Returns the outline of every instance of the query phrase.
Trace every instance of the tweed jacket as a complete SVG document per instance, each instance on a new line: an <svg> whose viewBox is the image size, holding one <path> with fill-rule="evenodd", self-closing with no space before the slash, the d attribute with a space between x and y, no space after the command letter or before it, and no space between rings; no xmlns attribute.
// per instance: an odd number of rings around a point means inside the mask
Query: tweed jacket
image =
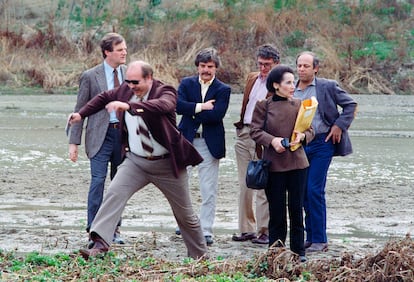
<svg viewBox="0 0 414 282"><path fill-rule="evenodd" d="M75 106L74 112L78 112L86 103L102 92L108 90L103 63L102 63L82 73L80 78L79 89L77 98L77 102ZM85 142L85 151L89 159L93 158L100 149L104 141L108 129L109 115L104 109L89 117L88 117L86 125ZM81 143L84 120L79 123L74 124L71 128L69 139L69 144L75 144L80 145ZM126 66L122 64L121 69L122 77L125 77Z"/></svg>
<svg viewBox="0 0 414 282"><path fill-rule="evenodd" d="M185 169L189 165L193 166L199 164L203 160L195 148L181 134L176 125L176 117L175 113L177 96L177 92L172 86L166 85L159 81L154 79L151 89L148 96L148 100L141 102L128 102L134 94L125 82L119 88L104 92L97 96L80 109L79 114L84 118L104 109L106 104L113 101L119 101L128 103L131 108L127 111L132 115L137 115L141 116L155 140L163 146L169 151L172 168L175 176L178 176L179 170ZM127 151L129 151L128 134L125 122L124 114L120 116L120 125L123 130L122 138L123 148L123 155Z"/></svg>
<svg viewBox="0 0 414 282"><path fill-rule="evenodd" d="M309 166L308 160L305 152L302 146L293 152L288 149L284 152L280 153L276 152L271 143L275 137L290 138L293 132L294 127L297 115L301 104L301 100L295 98L283 100L276 100L273 96L257 102L255 108L253 115L250 134L253 140L258 144L264 146L263 159L272 161L271 166L269 170L275 172L281 172L299 169L303 169ZM312 127L304 131L306 137L303 145L308 144L315 136Z"/></svg>
<svg viewBox="0 0 414 282"><path fill-rule="evenodd" d="M335 144L334 156L344 156L352 153L352 145L348 134L348 130L355 117L357 108L357 104L351 96L339 86L336 81L322 78L315 78L316 86L316 97L318 101L318 110L321 114L322 120L330 127L336 125L342 129L342 135L340 144ZM338 109L338 105L343 109L340 113Z"/></svg>
<svg viewBox="0 0 414 282"><path fill-rule="evenodd" d="M226 148L225 147L225 133L223 120L229 105L231 88L216 78L209 87L204 100L202 102L201 87L198 76L191 76L183 79L180 84L178 89L177 114L182 115L182 117L178 127L188 141L192 142L198 129L202 132L203 137L212 156L217 159L225 157ZM215 100L213 109L195 113L195 108L197 103L201 103L213 99Z"/></svg>

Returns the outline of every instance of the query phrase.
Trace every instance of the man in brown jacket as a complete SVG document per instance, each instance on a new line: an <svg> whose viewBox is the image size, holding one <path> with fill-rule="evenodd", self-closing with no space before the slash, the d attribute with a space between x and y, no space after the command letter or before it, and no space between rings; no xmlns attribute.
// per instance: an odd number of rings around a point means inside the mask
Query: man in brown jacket
<svg viewBox="0 0 414 282"><path fill-rule="evenodd" d="M114 111L123 112L120 116L120 125L123 130L122 139L124 159L111 183L105 196L101 207L92 223L90 235L95 244L92 249L84 249L80 252L85 258L107 252L118 220L122 213L129 199L138 191L150 183L154 184L167 198L180 229L190 257L199 258L205 255L207 251L206 243L201 229L200 222L192 207L188 185L186 166L199 164L202 159L193 146L181 135L176 126L176 118L175 114L177 93L173 87L154 79L152 67L148 63L141 61L133 61L128 66L124 82L119 88L102 93L93 99L76 113L72 114L71 122L77 122L105 107L108 112Z"/></svg>
<svg viewBox="0 0 414 282"><path fill-rule="evenodd" d="M238 179L240 187L239 202L239 227L240 235L233 235L232 240L237 241L243 241L252 240L253 243L262 244L269 244L268 233L268 229L269 215L268 204L264 190L252 190L246 186L245 178L248 164L250 160L254 160L258 158L256 150L256 145L250 136L250 125L256 102L265 99L268 93L266 86L266 79L269 72L280 62L279 53L275 47L270 44L265 44L258 47L256 58L259 72L253 72L248 74L243 99L241 111L240 120L234 124L236 127L236 139L235 148L238 171ZM254 212L253 201L256 193L256 209Z"/></svg>

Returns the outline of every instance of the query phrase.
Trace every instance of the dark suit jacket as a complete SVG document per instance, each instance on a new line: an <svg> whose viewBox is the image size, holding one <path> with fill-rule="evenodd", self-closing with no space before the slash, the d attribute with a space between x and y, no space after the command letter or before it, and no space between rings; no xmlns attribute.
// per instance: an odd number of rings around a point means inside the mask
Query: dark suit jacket
<svg viewBox="0 0 414 282"><path fill-rule="evenodd" d="M342 129L341 143L335 145L335 149L334 156L344 156L352 153L352 145L348 134L348 130L355 116L357 108L357 104L351 96L347 92L340 88L337 81L320 78L316 78L316 97L318 101L318 109L321 114L322 119L327 125L331 126L336 125ZM339 112L337 106L342 107L342 112Z"/></svg>
<svg viewBox="0 0 414 282"><path fill-rule="evenodd" d="M103 63L102 63L82 73L80 80L77 101L74 112L78 112L86 103L102 92L108 90ZM105 109L104 109L87 118L85 138L85 151L89 159L95 156L100 149L104 141L108 129L109 115ZM69 140L69 144L75 144L80 145L81 141L84 119L82 122L74 124L71 128ZM126 66L121 66L122 77L125 77Z"/></svg>
<svg viewBox="0 0 414 282"><path fill-rule="evenodd" d="M217 159L225 157L225 132L223 123L223 119L229 106L231 88L216 78L209 87L204 100L202 102L201 87L198 76L191 77L187 77L182 80L178 89L177 114L183 115L178 127L188 141L193 142L195 135L201 124L200 129L205 140L208 148L212 156ZM201 103L215 98L214 108L211 110L205 110L195 114L195 109L196 103Z"/></svg>
<svg viewBox="0 0 414 282"><path fill-rule="evenodd" d="M176 127L176 119L175 112L177 95L176 91L172 86L166 85L159 81L153 79L153 84L148 96L148 100L143 102L130 103L129 100L134 94L125 82L117 89L101 93L80 109L79 113L83 118L97 112L105 107L105 105L112 101L119 101L128 103L130 106L129 114L133 115L140 115L145 122L154 139L169 151L172 168L175 175L178 175L179 170L184 169L190 165L197 165L203 160L191 143L184 138ZM123 153L129 150L127 129L125 125L124 115L120 116L120 126L124 129L122 137L123 145Z"/></svg>

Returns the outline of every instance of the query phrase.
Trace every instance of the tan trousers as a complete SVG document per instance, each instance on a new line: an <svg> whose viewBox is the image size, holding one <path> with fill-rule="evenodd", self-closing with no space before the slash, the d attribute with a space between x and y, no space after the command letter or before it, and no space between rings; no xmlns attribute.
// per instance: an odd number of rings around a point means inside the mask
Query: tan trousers
<svg viewBox="0 0 414 282"><path fill-rule="evenodd" d="M181 231L182 237L187 248L188 256L194 258L198 258L207 253L207 246L201 229L200 222L192 207L188 185L188 178L186 170L182 170L178 178L174 177L169 159L153 160L147 160L132 153L128 152L125 159L119 167L117 173L111 183L104 197L103 202L91 226L91 232L95 232L101 237L110 245L116 226L129 199L138 191L151 182L164 194L168 201Z"/></svg>
<svg viewBox="0 0 414 282"><path fill-rule="evenodd" d="M249 134L250 130L249 126L244 126L241 130L237 129L237 136L235 145L235 149L238 171L238 179L240 188L239 201L239 230L241 233L250 232L257 232L259 236L262 234L268 235L269 211L267 199L264 190L255 190L251 189L246 186L245 177L249 160L258 159L255 150L255 142L251 139ZM254 200L255 202L255 210L254 207Z"/></svg>

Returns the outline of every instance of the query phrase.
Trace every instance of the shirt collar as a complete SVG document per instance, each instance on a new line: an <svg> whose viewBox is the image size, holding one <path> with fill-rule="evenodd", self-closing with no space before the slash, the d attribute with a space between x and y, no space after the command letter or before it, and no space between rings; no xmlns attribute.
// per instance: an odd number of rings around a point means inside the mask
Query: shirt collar
<svg viewBox="0 0 414 282"><path fill-rule="evenodd" d="M210 81L204 82L199 76L199 82L201 85L210 86L215 78L215 75Z"/></svg>
<svg viewBox="0 0 414 282"><path fill-rule="evenodd" d="M316 76L313 80L307 87L312 86L316 86ZM296 89L298 87L299 81L299 79L296 83Z"/></svg>
<svg viewBox="0 0 414 282"><path fill-rule="evenodd" d="M260 72L258 75L258 80L259 78L262 82L266 81L267 77L264 77Z"/></svg>
<svg viewBox="0 0 414 282"><path fill-rule="evenodd" d="M112 74L114 69L115 68L111 67L105 60L103 61L105 72ZM120 71L120 66L119 66L115 69L117 69L119 75Z"/></svg>

